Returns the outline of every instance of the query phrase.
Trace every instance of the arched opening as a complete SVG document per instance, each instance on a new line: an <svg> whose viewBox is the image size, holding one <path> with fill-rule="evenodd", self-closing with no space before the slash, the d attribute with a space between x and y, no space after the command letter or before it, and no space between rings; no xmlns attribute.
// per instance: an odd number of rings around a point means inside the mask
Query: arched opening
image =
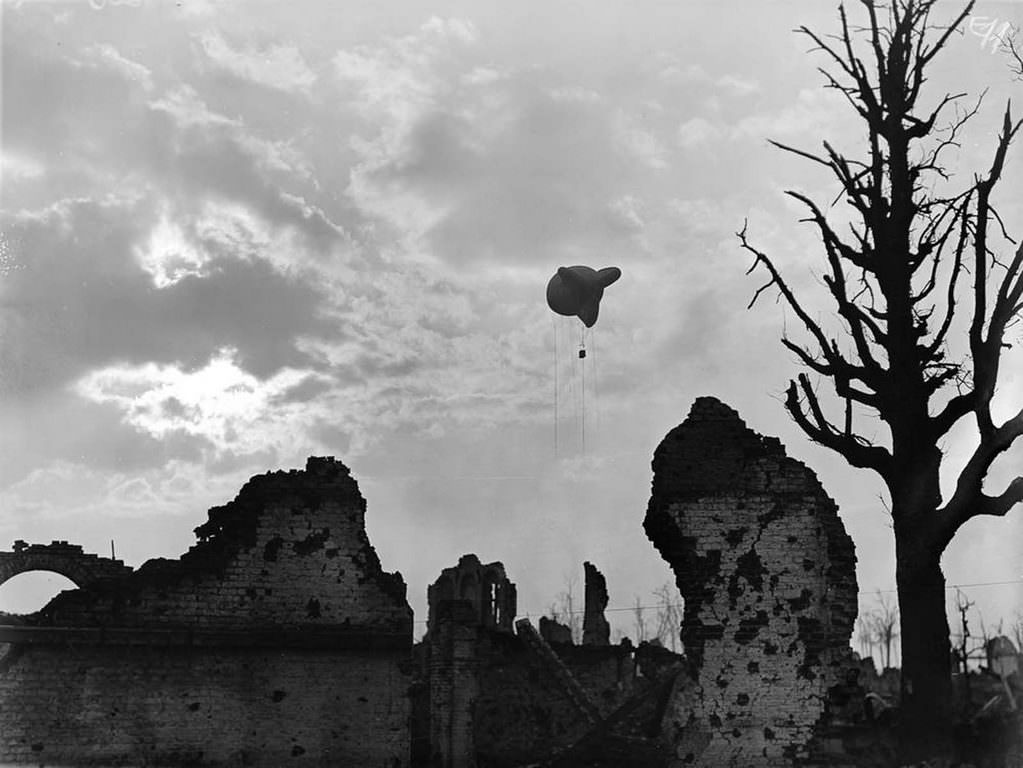
<svg viewBox="0 0 1023 768"><path fill-rule="evenodd" d="M465 600L471 603L478 617L480 613L480 606L479 583L475 575L470 573L463 576L459 586L459 595L460 599Z"/></svg>
<svg viewBox="0 0 1023 768"><path fill-rule="evenodd" d="M76 584L69 578L51 571L35 570L17 574L0 585L0 613L22 615L36 612L46 605L51 599L64 590L77 588Z"/></svg>

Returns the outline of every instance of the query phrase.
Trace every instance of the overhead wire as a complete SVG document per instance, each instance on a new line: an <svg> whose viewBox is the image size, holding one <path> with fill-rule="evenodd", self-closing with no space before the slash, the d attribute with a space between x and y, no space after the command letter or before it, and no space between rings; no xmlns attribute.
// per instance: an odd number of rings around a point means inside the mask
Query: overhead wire
<svg viewBox="0 0 1023 768"><path fill-rule="evenodd" d="M604 609L604 613L629 611L665 608L674 606L670 603L659 603L657 604L650 604L608 607ZM982 587L1015 584L1023 586L1023 578L1005 581L979 582L978 583L949 585L945 587L946 591L952 589L970 587ZM858 596L867 596L876 595L878 591L885 593L891 593L897 591L894 589L887 590L875 590L867 592L858 592ZM584 608L570 611L559 611L559 614L566 615L585 614ZM546 615L547 611L526 611L523 615L527 616L538 615ZM418 621L415 623L425 623L425 621Z"/></svg>

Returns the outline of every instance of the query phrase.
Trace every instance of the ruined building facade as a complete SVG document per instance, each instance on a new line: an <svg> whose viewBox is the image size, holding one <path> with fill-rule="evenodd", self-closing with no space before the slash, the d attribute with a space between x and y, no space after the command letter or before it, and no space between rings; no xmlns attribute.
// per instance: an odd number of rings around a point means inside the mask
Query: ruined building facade
<svg viewBox="0 0 1023 768"><path fill-rule="evenodd" d="M687 419L665 437L654 454L652 493L644 523L649 539L672 567L685 602L682 637L692 673L678 679L664 728L679 762L699 766L770 766L796 764L815 759L814 748L829 723L828 693L841 684L852 661L849 643L857 608L854 548L830 499L811 470L786 455L780 441L751 432L733 410L713 398L697 399Z"/></svg>
<svg viewBox="0 0 1023 768"><path fill-rule="evenodd" d="M473 622L479 626L505 632L511 632L517 608L517 594L515 585L507 578L503 564L498 562L483 565L475 554L468 554L460 558L456 566L444 569L436 581L428 587L428 632L435 629L439 619L437 608L452 601L468 602Z"/></svg>
<svg viewBox="0 0 1023 768"><path fill-rule="evenodd" d="M421 684L413 704L413 763L441 768L501 768L534 763L573 745L595 730L638 689L631 646L578 647L573 644L570 635L557 645L549 644L525 618L511 623L515 615L515 585L509 580L500 561L483 565L475 555L464 555L454 567L446 568L428 590L429 606L428 632L418 649ZM603 607L593 609L593 622L603 621Z"/></svg>
<svg viewBox="0 0 1023 768"><path fill-rule="evenodd" d="M365 502L345 465L330 459L310 459L305 471L275 472L253 478L230 504L210 510L209 521L195 530L199 542L179 560L152 560L133 573L91 580L79 590L64 592L24 625L5 629L0 640L13 644L0 666L0 763L79 765L282 765L299 758L308 765L408 766L411 614L400 574L384 572L364 530Z"/></svg>
<svg viewBox="0 0 1023 768"><path fill-rule="evenodd" d="M674 571L685 605L681 631L686 659L654 644L610 643L608 584L596 566L585 562L585 607L579 645L566 625L517 617L516 588L502 564L464 555L428 588L427 635L413 646L412 616L401 574L384 572L365 531L365 502L346 466L330 458L311 458L303 471L266 473L249 481L232 502L211 510L194 546L178 560L153 560L134 571L117 561L86 554L63 541L44 546L21 543L0 556L0 582L27 569L63 572L81 588L62 593L35 615L0 618L0 764L226 766L314 765L378 768L512 768L516 766L737 766L832 765L826 746L835 742L836 702L851 697L841 684L852 661L848 644L857 605L854 550L832 503L811 471L786 455L779 441L752 433L731 409L712 398L700 398L685 421L666 436L654 455L652 492L644 523L648 537Z"/></svg>

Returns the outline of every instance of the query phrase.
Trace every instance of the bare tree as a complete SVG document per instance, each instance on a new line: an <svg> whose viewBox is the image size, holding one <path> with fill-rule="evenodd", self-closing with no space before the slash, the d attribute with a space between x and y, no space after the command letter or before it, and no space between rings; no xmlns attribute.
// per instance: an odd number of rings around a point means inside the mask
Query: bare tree
<svg viewBox="0 0 1023 768"><path fill-rule="evenodd" d="M875 471L887 486L896 545L896 580L901 617L903 743L907 757L948 751L953 711L949 639L940 556L962 525L975 516L1003 516L1023 498L1023 477L1016 477L998 494L985 493L983 485L991 465L1023 432L1023 409L999 425L991 410L1008 329L1018 321L1023 304L1023 247L999 256L997 238L1012 242L991 202L1010 145L1020 128L1007 105L989 168L957 191L941 194L934 190L952 184L944 159L979 106L958 107L963 94L946 94L927 110L918 106L927 68L974 8L971 0L944 26L931 20L938 0L862 0L864 26L851 26L844 7L839 7L840 35L824 36L800 27L834 69L821 69L828 86L844 96L865 130L865 150L857 156L844 154L825 140L820 154L772 142L779 148L824 167L834 176L852 222L841 227L809 196L793 190L786 193L801 204L821 243L827 270L823 276L842 344L825 318L798 298L771 258L748 241L746 227L739 233L740 245L755 257L750 271L762 267L769 279L754 295L750 307L765 290L775 287L809 336L803 342L784 336L782 342L806 369L788 384L784 405L796 423L814 441L840 454L851 466ZM959 475L953 493L943 500L939 483L945 436L965 418L974 422L978 443ZM830 382L835 400L826 399L807 372ZM880 420L880 436L864 428L863 415Z"/></svg>
<svg viewBox="0 0 1023 768"><path fill-rule="evenodd" d="M971 696L969 670L968 665L970 653L969 646L970 631L967 616L970 608L974 605L974 601L968 600L958 588L956 594L956 607L960 617L961 634L959 646L956 650L956 656L961 663L964 685L964 695L966 711L970 711Z"/></svg>
<svg viewBox="0 0 1023 768"><path fill-rule="evenodd" d="M899 620L899 611L897 606L884 594L878 589L877 596L878 607L869 616L869 622L875 641L883 652L884 668L892 667L891 659L894 640L899 636L898 626Z"/></svg>
<svg viewBox="0 0 1023 768"><path fill-rule="evenodd" d="M1020 43L1018 36L1020 31L1020 27L1013 27L1012 33L1005 39L1003 44L1011 59L1010 66L1017 79L1023 79L1023 44Z"/></svg>
<svg viewBox="0 0 1023 768"><path fill-rule="evenodd" d="M662 645L677 653L681 643L682 600L675 583L668 581L652 593L658 601L656 619L656 636L660 641Z"/></svg>
<svg viewBox="0 0 1023 768"><path fill-rule="evenodd" d="M860 657L873 659L874 640L873 631L870 620L870 615L866 613L862 613L857 617L856 628L856 633L859 641Z"/></svg>
<svg viewBox="0 0 1023 768"><path fill-rule="evenodd" d="M549 608L548 614L550 618L569 627L573 643L580 644L582 637L583 611L576 608L576 600L575 596L578 585L578 575L573 572L565 572L564 577L564 590L558 594L555 600Z"/></svg>
<svg viewBox="0 0 1023 768"><path fill-rule="evenodd" d="M1014 641L1018 653L1023 654L1023 611L1017 611L1014 618L1013 622L1010 626L1011 637Z"/></svg>

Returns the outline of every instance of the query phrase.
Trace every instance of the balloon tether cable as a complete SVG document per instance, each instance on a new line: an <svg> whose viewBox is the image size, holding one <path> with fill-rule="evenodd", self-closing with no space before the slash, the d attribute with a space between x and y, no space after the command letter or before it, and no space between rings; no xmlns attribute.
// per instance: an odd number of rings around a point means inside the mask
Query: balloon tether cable
<svg viewBox="0 0 1023 768"><path fill-rule="evenodd" d="M559 425L558 402L559 395L558 374L559 361L558 356L558 335L557 322L552 314L551 320L554 333L554 400L553 404L554 422L554 453L556 460L559 456Z"/></svg>

